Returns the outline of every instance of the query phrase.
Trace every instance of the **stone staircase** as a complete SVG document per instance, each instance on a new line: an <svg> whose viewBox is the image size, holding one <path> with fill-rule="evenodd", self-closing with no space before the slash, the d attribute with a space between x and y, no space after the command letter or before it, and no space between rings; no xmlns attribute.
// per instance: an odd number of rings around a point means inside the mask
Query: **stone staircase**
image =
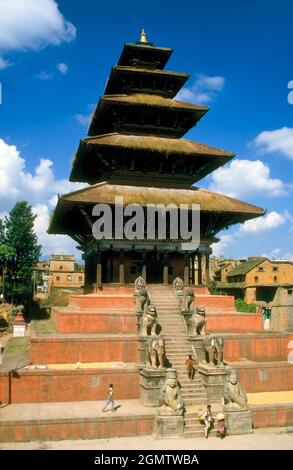
<svg viewBox="0 0 293 470"><path fill-rule="evenodd" d="M156 306L158 315L158 322L162 330L161 332L166 342L166 355L172 368L176 369L181 388L182 397L186 406L184 434L191 437L203 435L203 427L199 422L197 417L198 413L193 409L196 404L198 409L206 405L206 397L201 378L196 372L194 380L190 380L187 375L187 370L185 362L189 354L194 355L191 347L188 341L184 319L180 314L178 310L178 302L173 290L172 286L156 285L147 285L147 289L152 303ZM192 406L192 411L188 409Z"/></svg>

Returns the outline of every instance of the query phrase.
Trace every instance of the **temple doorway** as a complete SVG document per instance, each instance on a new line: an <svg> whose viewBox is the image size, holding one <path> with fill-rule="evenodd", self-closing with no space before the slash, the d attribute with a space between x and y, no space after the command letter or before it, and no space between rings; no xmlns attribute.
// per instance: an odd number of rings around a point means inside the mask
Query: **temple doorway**
<svg viewBox="0 0 293 470"><path fill-rule="evenodd" d="M152 252L147 255L146 272L146 278L148 283L153 284L158 283L162 283L163 281L163 263L162 256L160 253L156 252Z"/></svg>

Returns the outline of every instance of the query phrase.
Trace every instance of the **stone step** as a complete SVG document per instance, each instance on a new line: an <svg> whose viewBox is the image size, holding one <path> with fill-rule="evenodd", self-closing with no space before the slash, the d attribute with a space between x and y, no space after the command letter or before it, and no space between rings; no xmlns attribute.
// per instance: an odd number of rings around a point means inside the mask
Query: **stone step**
<svg viewBox="0 0 293 470"><path fill-rule="evenodd" d="M202 391L202 384L193 384L189 385L185 384L182 384L180 380L180 382L182 390L187 391L195 392L200 391Z"/></svg>
<svg viewBox="0 0 293 470"><path fill-rule="evenodd" d="M194 416L191 416L186 413L184 416L184 424L187 426L191 426L191 425L199 427L201 425L198 419L198 415L195 413L194 412Z"/></svg>
<svg viewBox="0 0 293 470"><path fill-rule="evenodd" d="M181 389L181 393L183 397L190 398L194 397L196 398L205 396L204 392L202 391L187 391L183 389Z"/></svg>
<svg viewBox="0 0 293 470"><path fill-rule="evenodd" d="M201 405L203 408L206 404L206 399L204 398L197 399L193 398L191 399L184 399L184 402L185 406L196 405Z"/></svg>
<svg viewBox="0 0 293 470"><path fill-rule="evenodd" d="M166 345L166 352L169 353L170 356L174 357L174 359L178 359L179 360L181 359L185 361L187 358L190 353L191 355L191 351L188 347L184 347L182 346L175 350L168 347L168 345Z"/></svg>

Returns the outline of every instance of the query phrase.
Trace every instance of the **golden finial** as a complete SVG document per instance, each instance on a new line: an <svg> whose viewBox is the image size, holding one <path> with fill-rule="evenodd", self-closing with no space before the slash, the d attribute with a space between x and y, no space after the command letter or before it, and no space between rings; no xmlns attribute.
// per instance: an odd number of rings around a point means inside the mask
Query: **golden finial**
<svg viewBox="0 0 293 470"><path fill-rule="evenodd" d="M147 41L148 43L146 34L143 27L141 33L140 38L140 42L143 43L147 43Z"/></svg>

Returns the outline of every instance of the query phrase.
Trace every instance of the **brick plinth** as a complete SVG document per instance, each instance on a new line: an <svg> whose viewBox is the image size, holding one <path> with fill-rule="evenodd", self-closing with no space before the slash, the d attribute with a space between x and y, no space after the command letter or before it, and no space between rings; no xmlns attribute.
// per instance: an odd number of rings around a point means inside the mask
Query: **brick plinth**
<svg viewBox="0 0 293 470"><path fill-rule="evenodd" d="M211 312L207 312L207 323L206 330L211 333L214 332L237 332L241 333L252 332L263 332L263 320L261 314L232 312L221 315L218 313Z"/></svg>
<svg viewBox="0 0 293 470"><path fill-rule="evenodd" d="M205 307L206 311L217 311L220 315L222 311L235 311L235 305L233 296L212 295L204 294L198 294L195 290L195 306L197 307L202 306L200 307Z"/></svg>
<svg viewBox="0 0 293 470"><path fill-rule="evenodd" d="M228 364L233 368L237 369L239 380L244 389L248 393L252 393L274 391L280 391L293 390L293 365L291 365L286 362L268 362L266 363L250 363L246 364L232 363Z"/></svg>
<svg viewBox="0 0 293 470"><path fill-rule="evenodd" d="M293 422L293 404L271 404L269 405L257 405L251 406L252 420L254 428L275 427L283 427L292 426Z"/></svg>
<svg viewBox="0 0 293 470"><path fill-rule="evenodd" d="M28 370L22 369L11 374L10 380L7 372L1 372L1 388L0 403L7 403L9 399L11 403L30 403L53 402L83 401L90 400L102 400L107 397L108 389L110 383L114 384L116 399L132 399L139 398L139 373L135 367L128 367L119 369L109 368L62 370Z"/></svg>
<svg viewBox="0 0 293 470"><path fill-rule="evenodd" d="M57 309L54 312L54 319L57 325L58 331L61 333L109 333L113 334L122 333L131 333L135 334L137 329L136 325L137 319L133 306L127 310L110 309L108 310L103 309L83 310Z"/></svg>
<svg viewBox="0 0 293 470"><path fill-rule="evenodd" d="M148 415L136 416L119 416L100 418L60 419L54 420L24 421L17 421L2 423L0 425L0 442L14 442L37 441L88 439L108 438L119 437L129 437L152 434L154 416Z"/></svg>
<svg viewBox="0 0 293 470"><path fill-rule="evenodd" d="M91 335L79 337L72 337L70 334L70 337L60 336L62 337L39 337L31 339L30 356L30 362L34 364L46 364L71 363L82 362L86 363L93 362L139 362L139 343L136 335L112 335L107 336L103 335Z"/></svg>
<svg viewBox="0 0 293 470"><path fill-rule="evenodd" d="M109 293L101 292L101 294L74 295L69 296L69 306L74 308L89 309L93 308L97 309L112 308L129 308L130 310L134 310L134 304L133 293L126 293L122 294L113 292L114 293Z"/></svg>
<svg viewBox="0 0 293 470"><path fill-rule="evenodd" d="M261 333L259 334L249 334L224 336L224 358L229 361L238 358L244 358L256 361L281 361L287 360L288 354L289 353L288 346L289 342L293 339L293 335L282 333Z"/></svg>

